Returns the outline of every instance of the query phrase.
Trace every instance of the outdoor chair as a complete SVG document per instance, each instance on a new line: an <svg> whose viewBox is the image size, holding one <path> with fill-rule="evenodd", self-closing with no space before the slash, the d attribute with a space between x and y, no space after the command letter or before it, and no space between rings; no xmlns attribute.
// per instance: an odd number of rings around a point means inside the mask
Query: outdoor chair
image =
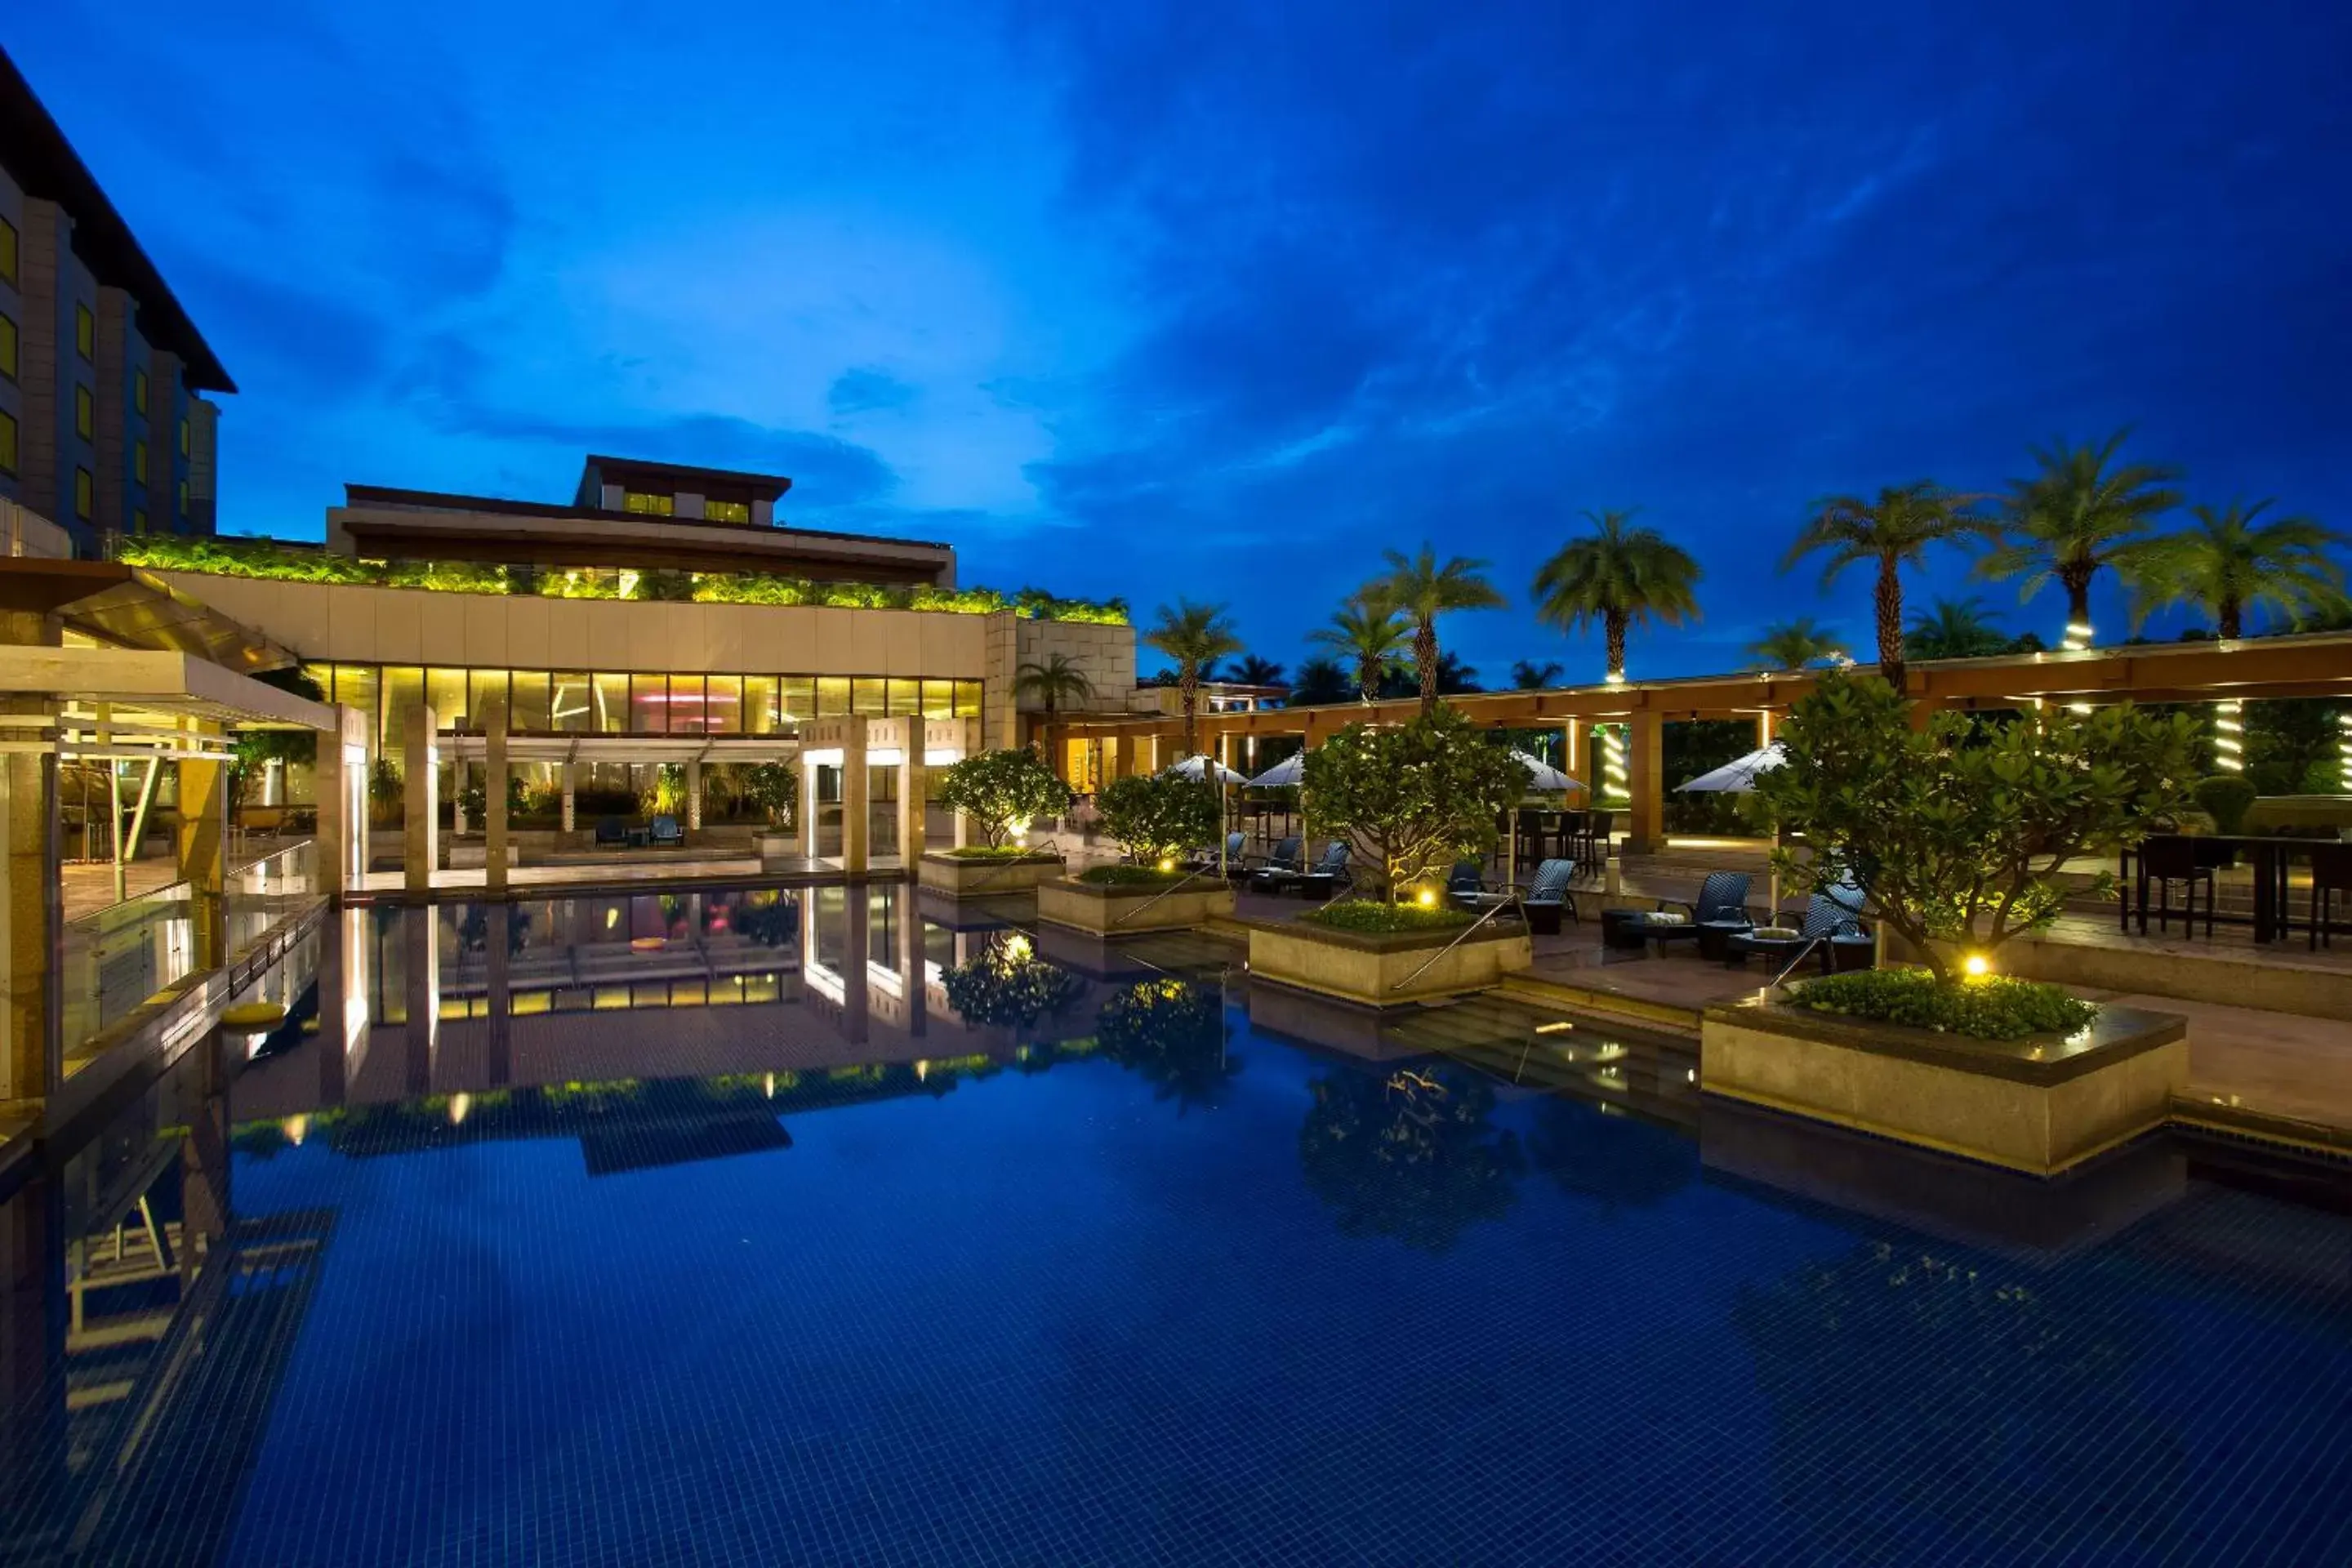
<svg viewBox="0 0 2352 1568"><path fill-rule="evenodd" d="M648 829L648 841L651 846L660 847L681 847L685 841L683 833L676 817L668 815L656 815L650 819Z"/></svg>
<svg viewBox="0 0 2352 1568"><path fill-rule="evenodd" d="M1334 840L1327 845L1324 854L1312 868L1304 868L1295 866L1267 866L1257 868L1252 874L1252 885L1261 890L1277 893L1295 887L1303 892L1310 892L1318 881L1327 891L1346 875L1350 850L1345 841Z"/></svg>
<svg viewBox="0 0 2352 1568"><path fill-rule="evenodd" d="M1485 880L1483 861L1465 858L1457 862L1449 876L1445 896L1447 902L1456 908L1475 911L1482 911L1508 901L1510 895L1502 885Z"/></svg>
<svg viewBox="0 0 2352 1568"><path fill-rule="evenodd" d="M2141 847L2139 878L2143 887L2152 880L2156 885L2158 906L2158 931L2168 931L2170 889L2176 881L2184 887L2184 931L2194 934L2196 892L2200 883L2206 893L2206 935L2213 935L2216 897L2215 869L2199 854L2197 842L2188 837L2166 836L2147 838ZM2147 926L2147 900L2143 889L2138 914L2139 931L2145 935Z"/></svg>
<svg viewBox="0 0 2352 1568"><path fill-rule="evenodd" d="M1580 860L1595 865L1606 865L1614 830L1614 812L1596 809L1589 813L1582 826Z"/></svg>
<svg viewBox="0 0 2352 1568"><path fill-rule="evenodd" d="M593 845L599 848L624 848L627 843L627 830L625 823L618 817L606 817L597 820L593 833Z"/></svg>
<svg viewBox="0 0 2352 1568"><path fill-rule="evenodd" d="M1871 966L1875 944L1859 918L1861 891L1846 884L1811 896L1797 938L1798 952L1807 951L1803 944L1816 944L1823 973ZM1748 932L1733 933L1726 946L1727 967L1738 967L1750 952L1765 950ZM1769 951L1784 951L1789 944L1774 943Z"/></svg>
<svg viewBox="0 0 2352 1568"><path fill-rule="evenodd" d="M1246 833L1240 831L1226 833L1223 863L1229 873L1238 871L1245 860ZM1184 859L1183 868L1189 871L1216 870L1220 864L1218 854L1213 846L1195 851Z"/></svg>
<svg viewBox="0 0 2352 1568"><path fill-rule="evenodd" d="M1701 921L1724 921L1752 925L1746 907L1752 879L1746 873L1718 871L1707 875L1696 900L1660 900L1657 906L1660 910L1679 907L1687 913L1693 931Z"/></svg>
<svg viewBox="0 0 2352 1568"><path fill-rule="evenodd" d="M2309 946L2314 949L2324 943L2332 946L2328 928L2334 912L2333 896L2341 891L2352 901L2352 844L2321 842L2313 844L2310 857L2312 872Z"/></svg>
<svg viewBox="0 0 2352 1568"><path fill-rule="evenodd" d="M1297 872L1303 868L1303 839L1294 835L1278 840L1270 854L1244 857L1243 862L1228 873L1255 881L1260 873L1267 871Z"/></svg>
<svg viewBox="0 0 2352 1568"><path fill-rule="evenodd" d="M1562 858L1543 859L1522 901L1530 930L1537 934L1557 934L1563 909L1571 921L1581 921L1570 886L1576 875L1577 866L1573 860Z"/></svg>

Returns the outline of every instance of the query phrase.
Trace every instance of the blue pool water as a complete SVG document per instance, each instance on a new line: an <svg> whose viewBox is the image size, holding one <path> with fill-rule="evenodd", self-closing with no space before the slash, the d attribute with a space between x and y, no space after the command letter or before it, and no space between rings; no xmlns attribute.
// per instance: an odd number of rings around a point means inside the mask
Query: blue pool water
<svg viewBox="0 0 2352 1568"><path fill-rule="evenodd" d="M2352 1227L2338 1184L2221 1146L2147 1145L2054 1190L1843 1141L1677 1095L1672 1047L1593 1036L1593 1075L1537 1090L1251 994L1195 947L1039 968L1024 937L930 921L897 889L884 909L831 889L756 907L527 906L499 973L467 910L350 915L289 988L297 1021L153 1096L151 1141L126 1134L10 1203L16 1258L8 1561L656 1563L2296 1563L2352 1562ZM152 1144L172 1153L143 1190L165 1237L210 1235L196 1279L112 1287L26 1361L27 1236L62 1237L61 1281L105 1277L72 1243L103 1232ZM90 1326L162 1318L144 1341L90 1346Z"/></svg>

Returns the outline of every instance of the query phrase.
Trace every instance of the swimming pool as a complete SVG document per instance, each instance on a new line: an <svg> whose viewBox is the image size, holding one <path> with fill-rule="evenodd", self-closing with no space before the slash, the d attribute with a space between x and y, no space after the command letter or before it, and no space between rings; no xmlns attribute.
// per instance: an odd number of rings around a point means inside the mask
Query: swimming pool
<svg viewBox="0 0 2352 1568"><path fill-rule="evenodd" d="M343 912L278 983L295 1013L276 1033L193 1056L78 1160L10 1198L9 1560L218 1563L863 1563L2279 1562L2352 1561L2352 1228L2343 1184L2221 1144L2161 1142L2050 1188L1717 1106L1695 1094L1676 1047L1590 1026L1541 1037L1542 1074L1506 1011L1470 1006L1385 1030L1249 985L1197 938L1104 952L918 901L908 889L826 888Z"/></svg>

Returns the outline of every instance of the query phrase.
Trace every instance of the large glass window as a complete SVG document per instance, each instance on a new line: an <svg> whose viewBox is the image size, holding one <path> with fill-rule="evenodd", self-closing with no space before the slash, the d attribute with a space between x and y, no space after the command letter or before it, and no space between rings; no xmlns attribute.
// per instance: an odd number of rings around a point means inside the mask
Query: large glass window
<svg viewBox="0 0 2352 1568"><path fill-rule="evenodd" d="M436 728L443 730L464 727L467 713L467 671L461 668L433 668L427 670L425 679L425 701L434 710Z"/></svg>
<svg viewBox="0 0 2352 1568"><path fill-rule="evenodd" d="M752 734L767 734L774 732L779 727L777 709L778 683L772 676L748 676L743 680L744 692L740 712L740 726L742 732Z"/></svg>
<svg viewBox="0 0 2352 1568"><path fill-rule="evenodd" d="M782 725L795 725L817 715L814 678L787 676L779 679L779 721Z"/></svg>
<svg viewBox="0 0 2352 1568"><path fill-rule="evenodd" d="M13 381L18 378L18 356L19 353L18 330L15 320L4 313L0 313L0 376Z"/></svg>
<svg viewBox="0 0 2352 1568"><path fill-rule="evenodd" d="M919 715L922 710L920 697L921 684L919 680L893 679L887 681L887 711L893 717Z"/></svg>
<svg viewBox="0 0 2352 1568"><path fill-rule="evenodd" d="M379 676L375 667L364 665L343 665L336 667L333 673L334 683L331 694L332 701L351 707L367 715L370 732L374 732L379 700Z"/></svg>
<svg viewBox="0 0 2352 1568"><path fill-rule="evenodd" d="M714 675L707 678L703 728L707 733L740 734L744 730L744 680L740 677Z"/></svg>
<svg viewBox="0 0 2352 1568"><path fill-rule="evenodd" d="M77 303L75 310L76 348L79 357L86 361L94 361L95 344L95 319L88 305Z"/></svg>
<svg viewBox="0 0 2352 1568"><path fill-rule="evenodd" d="M672 496L633 492L625 492L625 509L627 512L647 515L670 516L674 510L674 500Z"/></svg>
<svg viewBox="0 0 2352 1568"><path fill-rule="evenodd" d="M926 719L946 719L954 716L954 682L945 680L927 680L922 683L921 712Z"/></svg>
<svg viewBox="0 0 2352 1568"><path fill-rule="evenodd" d="M883 716L887 711L887 683L879 678L858 678L852 682L852 712L858 715Z"/></svg>
<svg viewBox="0 0 2352 1568"><path fill-rule="evenodd" d="M629 677L619 673L598 673L593 677L594 716L593 729L599 732L620 732L629 726Z"/></svg>
<svg viewBox="0 0 2352 1568"><path fill-rule="evenodd" d="M583 732L594 730L594 697L590 676L583 672L557 672L551 676L551 728L562 732Z"/></svg>
<svg viewBox="0 0 2352 1568"><path fill-rule="evenodd" d="M748 524L751 520L751 506L742 502L705 500L705 518L711 521Z"/></svg>
<svg viewBox="0 0 2352 1568"><path fill-rule="evenodd" d="M486 725L493 704L504 706L506 702L508 673L503 670L476 669L470 672L468 710L474 717L477 727ZM510 712L507 722L510 731L515 726Z"/></svg>
<svg viewBox="0 0 2352 1568"><path fill-rule="evenodd" d="M77 436L84 441L93 440L95 432L94 396L90 388L85 385L76 384L74 391L74 426Z"/></svg>
<svg viewBox="0 0 2352 1568"><path fill-rule="evenodd" d="M982 682L960 680L955 682L954 715L958 717L976 717L981 713Z"/></svg>
<svg viewBox="0 0 2352 1568"><path fill-rule="evenodd" d="M543 731L553 728L550 716L550 676L545 671L514 671L511 678L511 704L509 728L517 731Z"/></svg>
<svg viewBox="0 0 2352 1568"><path fill-rule="evenodd" d="M4 410L0 410L0 473L16 474L18 463L18 425L15 417Z"/></svg>
<svg viewBox="0 0 2352 1568"><path fill-rule="evenodd" d="M663 675L638 674L631 678L631 699L627 729L637 733L667 733L668 729L669 678Z"/></svg>
<svg viewBox="0 0 2352 1568"><path fill-rule="evenodd" d="M674 675L668 677L668 730L670 733L688 734L702 732L707 725L705 678L699 675Z"/></svg>
<svg viewBox="0 0 2352 1568"><path fill-rule="evenodd" d="M815 695L814 714L819 717L836 717L848 715L850 711L851 684L846 677L822 677L815 679Z"/></svg>
<svg viewBox="0 0 2352 1568"><path fill-rule="evenodd" d="M410 716L424 704L425 681L423 670L416 667L384 667L382 673L383 718L382 749L391 754L402 754L405 746Z"/></svg>

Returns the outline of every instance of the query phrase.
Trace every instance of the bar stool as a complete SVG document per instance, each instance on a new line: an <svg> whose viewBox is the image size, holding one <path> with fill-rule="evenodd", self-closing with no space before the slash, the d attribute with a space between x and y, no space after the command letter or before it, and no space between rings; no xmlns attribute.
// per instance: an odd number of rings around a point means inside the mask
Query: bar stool
<svg viewBox="0 0 2352 1568"><path fill-rule="evenodd" d="M2152 879L2158 884L2159 931L2168 930L2169 888L2175 881L2184 885L2184 930L2193 935L2196 890L2200 881L2206 891L2208 936L2213 934L2217 885L2213 868L2200 853L2195 840L2185 837L2160 837L2148 838L2142 844L2140 878L2143 883ZM2139 927L2143 935L2147 931L2147 909L2144 895L2140 900Z"/></svg>
<svg viewBox="0 0 2352 1568"><path fill-rule="evenodd" d="M2327 930L2333 912L2333 896L2341 891L2352 902L2352 844L2318 842L2312 845L2310 857L2312 876L2309 946L2315 950L2324 942L2332 947Z"/></svg>
<svg viewBox="0 0 2352 1568"><path fill-rule="evenodd" d="M1598 868L1602 866L1609 857L1609 848L1613 833L1615 813L1608 810L1593 810L1586 823L1583 860Z"/></svg>
<svg viewBox="0 0 2352 1568"><path fill-rule="evenodd" d="M1555 858L1577 859L1583 849L1582 837L1588 813L1584 810L1568 810L1561 813L1557 833Z"/></svg>

